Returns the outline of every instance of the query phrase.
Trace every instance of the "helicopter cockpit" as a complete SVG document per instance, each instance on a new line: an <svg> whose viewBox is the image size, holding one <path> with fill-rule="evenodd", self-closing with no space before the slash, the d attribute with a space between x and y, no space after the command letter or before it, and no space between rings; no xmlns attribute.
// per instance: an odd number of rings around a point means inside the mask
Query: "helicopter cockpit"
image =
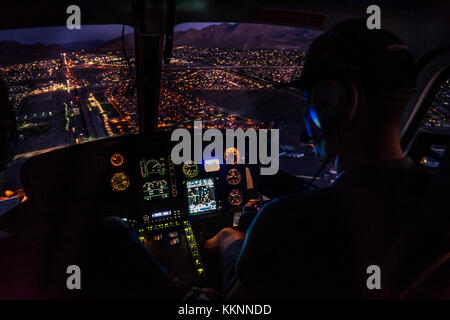
<svg viewBox="0 0 450 320"><path fill-rule="evenodd" d="M304 115L306 109L303 92L291 85L300 78L308 49L314 40L336 23L355 16L367 17L365 2L339 8L327 1L328 9L323 11L313 0L298 4L288 1L282 7L266 1L155 1L136 0L92 3L78 0L82 26L69 28L69 11L65 2L60 2L42 23L27 18L33 10L10 7L9 19L2 11L0 19L5 25L0 32L0 73L7 83L11 102L15 112L19 138L16 156L6 170L0 183L0 229L10 233L44 226L50 228L117 216L135 231L137 237L159 263L165 267L172 283L186 292L193 287L214 287L217 279L209 270L201 249L204 243L226 226L245 232L263 205L271 200L289 193L319 189L331 185L339 175L336 165L318 158L311 141L300 134L305 131ZM414 162L437 171L449 143L448 99L450 95L448 45L444 29L427 38L420 26L411 26L415 14L387 4L386 25L399 32L421 62L417 90L410 102L402 120L402 145ZM278 131L265 142L258 141L259 136L246 135L240 149L223 141L204 157L210 142L234 133L254 130ZM193 137L181 148L181 134L180 130ZM439 11L437 6L422 13L426 18ZM188 155L185 161L179 161L180 149ZM263 174L264 169L275 167L274 174ZM411 27L420 35L419 40L411 36ZM395 19L405 16L404 25ZM254 152L260 156L251 163ZM429 23L439 25L439 18Z"/></svg>

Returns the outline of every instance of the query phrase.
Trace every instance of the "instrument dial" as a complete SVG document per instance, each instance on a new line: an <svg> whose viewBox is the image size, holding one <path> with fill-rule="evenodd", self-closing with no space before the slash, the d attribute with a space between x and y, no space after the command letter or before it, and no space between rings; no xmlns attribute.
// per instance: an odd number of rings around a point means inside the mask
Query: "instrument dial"
<svg viewBox="0 0 450 320"><path fill-rule="evenodd" d="M231 147L225 150L224 157L225 163L227 163L227 156L231 158L232 163L230 163L234 165L240 162L240 154L237 148Z"/></svg>
<svg viewBox="0 0 450 320"><path fill-rule="evenodd" d="M122 166L124 162L124 158L123 155L119 153L116 153L112 155L110 159L112 165L116 167Z"/></svg>
<svg viewBox="0 0 450 320"><path fill-rule="evenodd" d="M199 170L199 168L197 164L196 164L192 161L187 161L187 162L183 164L182 169L183 174L188 178L192 178L196 176L198 174Z"/></svg>
<svg viewBox="0 0 450 320"><path fill-rule="evenodd" d="M167 172L166 164L164 162L164 158L161 158L160 161L159 161L155 159L145 160L146 159L141 160L140 164L141 170L141 175L144 179L154 174L161 175L161 176L166 174Z"/></svg>
<svg viewBox="0 0 450 320"><path fill-rule="evenodd" d="M162 169L162 164L158 161L154 159L150 159L146 164L147 168L150 173L154 173L155 172L160 173L161 167Z"/></svg>
<svg viewBox="0 0 450 320"><path fill-rule="evenodd" d="M228 201L230 205L236 206L241 205L243 201L243 195L241 191L237 189L232 189L234 190L231 190L228 196Z"/></svg>
<svg viewBox="0 0 450 320"><path fill-rule="evenodd" d="M167 188L167 184L168 184L166 180L160 180L156 182L156 187L159 188Z"/></svg>
<svg viewBox="0 0 450 320"><path fill-rule="evenodd" d="M129 187L130 183L129 177L123 172L119 172L121 173L115 173L111 179L111 185L114 190L119 191L123 191L127 189Z"/></svg>
<svg viewBox="0 0 450 320"><path fill-rule="evenodd" d="M232 168L227 172L226 179L227 183L231 185L237 185L241 182L242 178L242 175L238 169Z"/></svg>

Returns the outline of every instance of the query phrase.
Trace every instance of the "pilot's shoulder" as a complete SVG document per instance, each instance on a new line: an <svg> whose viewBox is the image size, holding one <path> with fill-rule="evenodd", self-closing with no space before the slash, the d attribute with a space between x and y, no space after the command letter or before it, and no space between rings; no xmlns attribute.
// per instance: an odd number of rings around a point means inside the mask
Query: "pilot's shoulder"
<svg viewBox="0 0 450 320"><path fill-rule="evenodd" d="M258 220L272 220L277 221L281 220L288 221L294 219L307 220L314 217L318 212L329 212L331 206L333 205L336 194L334 187L328 187L326 188L303 192L300 192L283 196L275 199L265 204L258 214ZM286 218L289 220L284 220Z"/></svg>
<svg viewBox="0 0 450 320"><path fill-rule="evenodd" d="M278 210L282 208L288 207L293 209L299 206L318 205L317 200L322 202L330 199L334 196L335 192L334 186L326 188L308 191L304 191L283 196L275 199L267 203L261 210L271 211L272 210Z"/></svg>

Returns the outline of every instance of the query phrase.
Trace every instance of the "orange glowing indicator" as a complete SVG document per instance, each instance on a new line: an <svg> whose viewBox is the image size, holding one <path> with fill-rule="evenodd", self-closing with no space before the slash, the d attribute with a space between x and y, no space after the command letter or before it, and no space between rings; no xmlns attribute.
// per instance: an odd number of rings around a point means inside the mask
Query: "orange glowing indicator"
<svg viewBox="0 0 450 320"><path fill-rule="evenodd" d="M124 158L120 153L116 153L112 155L110 159L112 165L118 167L124 164Z"/></svg>
<svg viewBox="0 0 450 320"><path fill-rule="evenodd" d="M225 149L224 157L225 163L234 165L240 162L240 154L237 148L233 147L232 147ZM230 158L231 162L232 163L228 163L227 160L228 156Z"/></svg>
<svg viewBox="0 0 450 320"><path fill-rule="evenodd" d="M114 191L122 191L126 190L129 186L130 184L130 180L128 176L125 173L121 172L119 173L115 173L111 179L111 185Z"/></svg>
<svg viewBox="0 0 450 320"><path fill-rule="evenodd" d="M10 197L14 195L14 192L10 190L6 190L4 193L6 197Z"/></svg>

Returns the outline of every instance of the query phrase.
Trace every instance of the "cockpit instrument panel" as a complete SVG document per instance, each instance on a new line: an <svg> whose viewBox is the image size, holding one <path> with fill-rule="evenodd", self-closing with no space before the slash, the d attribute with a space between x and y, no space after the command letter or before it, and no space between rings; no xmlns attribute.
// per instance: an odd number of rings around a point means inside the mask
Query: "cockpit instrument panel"
<svg viewBox="0 0 450 320"><path fill-rule="evenodd" d="M173 230L181 226L182 221L188 221L193 224L194 228L202 228L202 237L215 231L216 227L221 226L231 221L235 213L242 209L241 205L247 200L247 195L244 191L246 177L244 173L244 165L239 164L239 154L235 148L229 148L225 155L231 155L233 161L229 165L213 155L205 159L203 163L196 163L192 161L187 161L180 163L173 162L171 156L171 144L154 139L130 137L130 141L135 142L124 144L120 143L111 145L105 158L107 170L104 181L108 184L109 204L105 206L104 211L108 214L117 208L139 231L151 234L166 230ZM224 154L219 152L219 158Z"/></svg>

